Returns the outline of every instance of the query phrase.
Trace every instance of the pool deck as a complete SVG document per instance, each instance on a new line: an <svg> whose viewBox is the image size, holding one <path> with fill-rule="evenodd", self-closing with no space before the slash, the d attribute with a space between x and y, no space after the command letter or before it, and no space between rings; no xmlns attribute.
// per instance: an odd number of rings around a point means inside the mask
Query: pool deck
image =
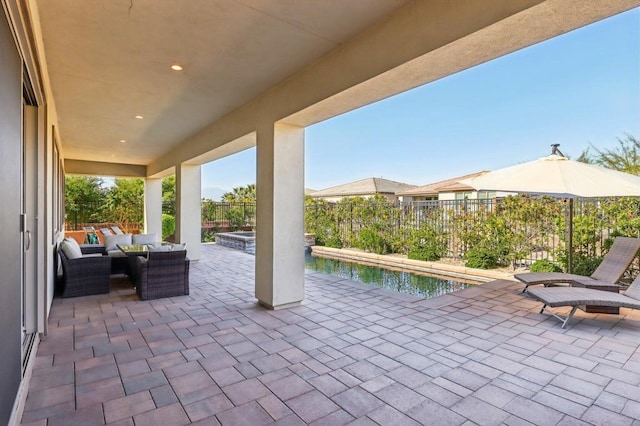
<svg viewBox="0 0 640 426"><path fill-rule="evenodd" d="M214 425L311 424L318 425L493 424L584 425L591 424L640 425L640 312L623 309L621 315L597 315L578 312L571 328L564 330L555 318L537 313L541 305L521 293L522 284L501 279L452 294L426 300L314 272L305 275L306 298L300 306L277 311L262 309L253 297L254 255L205 243L201 261L191 263L191 295L141 302L125 278L113 278L111 294L54 300L48 332L39 346L22 421L23 425Z"/></svg>

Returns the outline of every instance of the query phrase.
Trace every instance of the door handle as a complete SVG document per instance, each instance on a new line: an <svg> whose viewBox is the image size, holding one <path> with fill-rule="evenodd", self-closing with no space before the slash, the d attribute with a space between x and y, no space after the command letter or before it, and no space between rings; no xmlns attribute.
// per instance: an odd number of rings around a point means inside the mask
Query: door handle
<svg viewBox="0 0 640 426"><path fill-rule="evenodd" d="M25 251L28 251L30 249L31 243L31 231L27 230L26 233L27 239L27 243L25 249Z"/></svg>

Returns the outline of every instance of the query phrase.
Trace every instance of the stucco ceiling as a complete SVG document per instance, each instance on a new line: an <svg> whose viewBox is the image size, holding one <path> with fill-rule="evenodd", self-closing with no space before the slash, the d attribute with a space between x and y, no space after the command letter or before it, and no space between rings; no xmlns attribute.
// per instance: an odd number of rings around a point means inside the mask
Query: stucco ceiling
<svg viewBox="0 0 640 426"><path fill-rule="evenodd" d="M334 48L409 0L106 0L36 0L45 50L47 68L58 114L60 133L66 158L136 164L147 164L210 123L243 104ZM180 63L185 69L179 73L169 69L172 63Z"/></svg>

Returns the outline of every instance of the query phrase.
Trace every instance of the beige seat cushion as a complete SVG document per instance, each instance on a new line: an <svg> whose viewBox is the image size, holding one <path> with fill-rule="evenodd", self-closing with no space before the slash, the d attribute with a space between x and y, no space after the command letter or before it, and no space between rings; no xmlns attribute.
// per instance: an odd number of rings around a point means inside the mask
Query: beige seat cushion
<svg viewBox="0 0 640 426"><path fill-rule="evenodd" d="M158 242L157 235L154 233L150 233L148 234L133 234L132 239L132 243L135 244L153 244Z"/></svg>
<svg viewBox="0 0 640 426"><path fill-rule="evenodd" d="M132 245L132 234L122 234L120 235L106 235L103 237L104 239L105 250L108 252L114 250L118 250L117 245Z"/></svg>
<svg viewBox="0 0 640 426"><path fill-rule="evenodd" d="M76 240L67 236L60 244L60 249L65 255L69 259L74 259L81 258L83 255L80 247Z"/></svg>

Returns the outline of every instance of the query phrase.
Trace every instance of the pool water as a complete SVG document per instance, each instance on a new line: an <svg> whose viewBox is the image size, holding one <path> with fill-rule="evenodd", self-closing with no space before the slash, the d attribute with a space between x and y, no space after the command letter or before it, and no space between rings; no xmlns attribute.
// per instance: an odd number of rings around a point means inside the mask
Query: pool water
<svg viewBox="0 0 640 426"><path fill-rule="evenodd" d="M430 298L457 291L473 286L474 284L457 281L448 278L423 275L410 272L388 269L335 259L313 256L308 251L305 256L305 269L312 270L345 278L351 280L373 285L400 292L426 298Z"/></svg>

